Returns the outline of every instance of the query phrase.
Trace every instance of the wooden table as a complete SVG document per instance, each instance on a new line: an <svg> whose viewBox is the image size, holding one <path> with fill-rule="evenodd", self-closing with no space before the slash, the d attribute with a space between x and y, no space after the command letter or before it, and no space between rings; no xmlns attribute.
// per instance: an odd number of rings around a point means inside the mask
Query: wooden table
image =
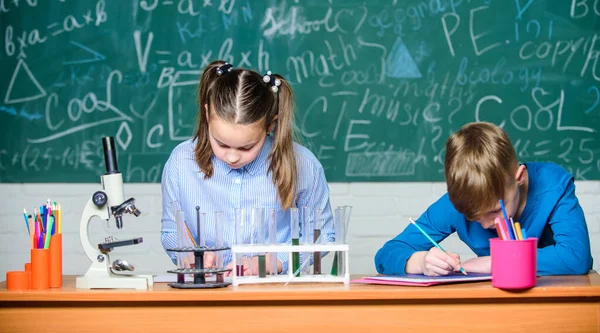
<svg viewBox="0 0 600 333"><path fill-rule="evenodd" d="M149 291L119 290L76 290L74 277L65 277L63 289L19 292L7 291L5 282L0 283L0 332L160 332L164 333L196 331L221 333L272 332L284 333L299 332L307 333L352 332L416 332L469 332L474 331L497 332L600 332L600 275L594 272L584 276L540 277L536 288L520 293L507 292L493 288L489 282L484 282L426 287L405 287L350 284L350 286L302 284L245 285L211 290L186 290L172 289L163 283L158 283Z"/></svg>

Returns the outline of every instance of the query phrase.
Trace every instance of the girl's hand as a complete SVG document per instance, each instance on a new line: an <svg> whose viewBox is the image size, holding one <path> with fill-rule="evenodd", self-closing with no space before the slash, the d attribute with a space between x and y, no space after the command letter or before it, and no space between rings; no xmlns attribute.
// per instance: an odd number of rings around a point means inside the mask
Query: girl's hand
<svg viewBox="0 0 600 333"><path fill-rule="evenodd" d="M215 252L205 252L204 255L204 268L212 268L215 266L216 262L216 257Z"/></svg>
<svg viewBox="0 0 600 333"><path fill-rule="evenodd" d="M259 274L258 256L248 258L244 258L243 262L243 266L244 270L243 272L244 276L257 275ZM224 274L227 278L233 275L233 270L236 269L231 261L226 267L227 269L231 269L231 271ZM267 274L270 274L270 261L271 255L270 253L266 255L265 263L266 261L266 270ZM280 273L282 269L282 265L281 261L277 258L277 273Z"/></svg>

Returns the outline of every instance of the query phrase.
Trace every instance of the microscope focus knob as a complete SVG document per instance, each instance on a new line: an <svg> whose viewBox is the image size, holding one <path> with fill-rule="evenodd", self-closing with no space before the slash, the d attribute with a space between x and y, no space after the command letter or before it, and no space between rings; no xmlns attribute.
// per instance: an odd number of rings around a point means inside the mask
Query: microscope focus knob
<svg viewBox="0 0 600 333"><path fill-rule="evenodd" d="M104 206L107 202L107 194L101 191L98 191L93 194L92 199L93 203L98 207L100 207Z"/></svg>

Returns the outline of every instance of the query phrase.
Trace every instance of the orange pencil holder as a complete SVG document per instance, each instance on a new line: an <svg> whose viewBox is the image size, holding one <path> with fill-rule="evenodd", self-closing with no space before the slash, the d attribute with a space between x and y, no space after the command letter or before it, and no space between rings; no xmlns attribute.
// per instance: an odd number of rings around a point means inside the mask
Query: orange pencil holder
<svg viewBox="0 0 600 333"><path fill-rule="evenodd" d="M31 272L31 263L25 263L24 267L25 271L30 272Z"/></svg>
<svg viewBox="0 0 600 333"><path fill-rule="evenodd" d="M62 287L62 258L63 256L62 251L62 234L56 233L51 237L49 249L50 253L49 264L49 284L51 288L58 288Z"/></svg>
<svg viewBox="0 0 600 333"><path fill-rule="evenodd" d="M6 273L7 289L10 290L27 290L31 289L31 272L25 271L10 271Z"/></svg>
<svg viewBox="0 0 600 333"><path fill-rule="evenodd" d="M49 289L50 285L50 249L31 249L31 289Z"/></svg>

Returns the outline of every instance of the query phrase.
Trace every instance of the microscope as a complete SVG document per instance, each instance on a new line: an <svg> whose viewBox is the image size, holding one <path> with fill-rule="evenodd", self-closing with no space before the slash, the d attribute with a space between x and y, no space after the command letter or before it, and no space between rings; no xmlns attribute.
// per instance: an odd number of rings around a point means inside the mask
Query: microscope
<svg viewBox="0 0 600 333"><path fill-rule="evenodd" d="M110 251L116 247L138 244L142 242L143 238L138 238L126 240L115 240L111 237L104 243L99 244L95 248L90 242L88 231L88 224L94 216L108 221L113 215L118 229L123 229L123 214L131 214L138 217L141 213L135 205L135 198L124 199L122 174L118 170L114 137L102 137L106 173L100 178L104 190L96 191L88 201L83 211L80 223L80 240L85 253L92 263L84 276L76 277L76 288L83 289L137 289L144 290L153 285L153 275L137 275L131 274L135 267L122 260L117 260L113 263L110 258Z"/></svg>

